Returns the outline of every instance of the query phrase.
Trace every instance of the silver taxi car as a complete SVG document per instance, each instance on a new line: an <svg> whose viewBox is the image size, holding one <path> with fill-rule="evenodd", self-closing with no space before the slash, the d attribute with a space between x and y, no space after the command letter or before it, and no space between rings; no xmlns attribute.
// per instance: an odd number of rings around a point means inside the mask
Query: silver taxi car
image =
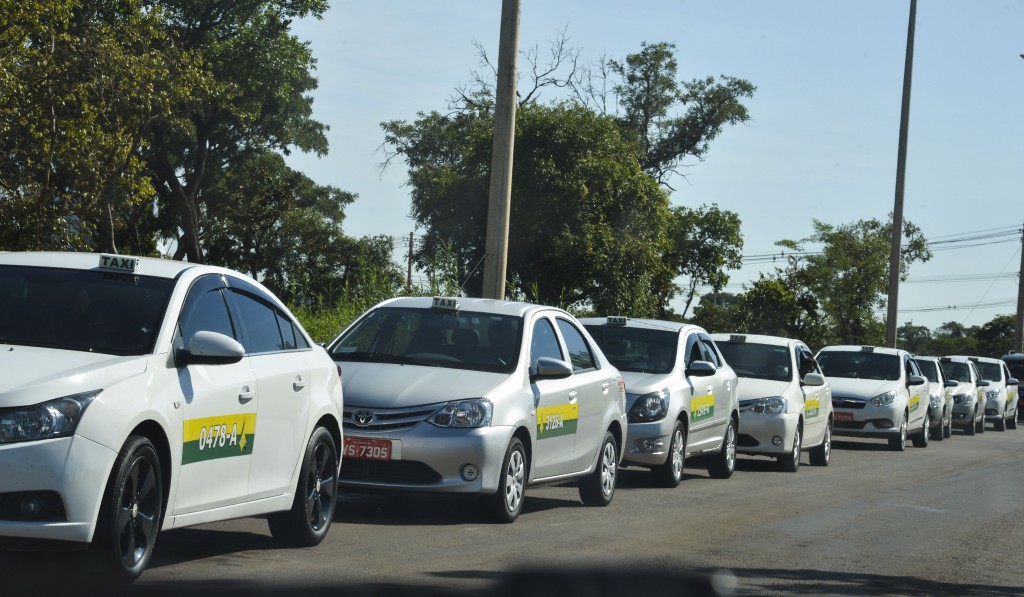
<svg viewBox="0 0 1024 597"><path fill-rule="evenodd" d="M344 371L345 411L345 458L339 478L343 486L385 491L466 493L486 496L488 511L499 523L516 521L522 509L525 488L533 484L579 480L580 499L587 505L606 506L613 498L625 431L625 389L622 377L572 315L558 308L488 299L444 297L408 297L384 301L360 316L329 344L328 351Z"/></svg>
<svg viewBox="0 0 1024 597"><path fill-rule="evenodd" d="M942 441L951 436L952 425L953 397L953 390L959 385L956 381L949 379L942 368L938 357L928 356L914 356L915 361L928 381L930 401L930 407L931 435L933 440Z"/></svg>
<svg viewBox="0 0 1024 597"><path fill-rule="evenodd" d="M271 535L291 545L315 545L325 537L334 515L341 432L342 391L338 369L322 348L314 344L284 305L254 279L226 269L176 261L89 253L0 253L0 476L0 543L10 548L39 547L42 541L64 546L95 544L93 552L117 575L130 580L141 575L152 555L159 531L232 518L267 514Z"/></svg>
<svg viewBox="0 0 1024 597"><path fill-rule="evenodd" d="M629 419L624 464L650 468L660 485L676 487L681 482L686 457L708 455L708 473L715 478L729 478L734 472L739 417L737 397L737 377L703 328L675 322L617 317L585 318L581 320L614 364L622 371L626 386Z"/></svg>
<svg viewBox="0 0 1024 597"><path fill-rule="evenodd" d="M985 422L992 422L996 431L1003 431L1007 428L1016 429L1017 417L1017 403L1015 390L1019 383L1017 379L1011 376L1005 362L1000 359L984 357L971 357L977 368L982 379L988 381L989 385L985 389Z"/></svg>
<svg viewBox="0 0 1024 597"><path fill-rule="evenodd" d="M883 347L846 345L822 347L816 358L832 389L835 435L887 438L890 448L899 451L905 450L907 437L912 436L915 447L927 447L930 439L930 423L928 385L917 364L906 350Z"/></svg>
<svg viewBox="0 0 1024 597"><path fill-rule="evenodd" d="M781 470L794 473L799 469L802 451L810 451L810 464L826 467L830 462L833 412L831 390L809 348L799 340L774 336L749 334L711 334L712 338L739 378L738 390L740 413L739 437L737 447L738 453L776 457Z"/></svg>
<svg viewBox="0 0 1024 597"><path fill-rule="evenodd" d="M957 382L957 387L953 389L954 404L952 418L954 427L962 428L967 436L985 432L984 395L985 389L988 385L987 381L982 380L974 362L968 356L960 355L953 355L940 357L940 364L949 379Z"/></svg>
<svg viewBox="0 0 1024 597"><path fill-rule="evenodd" d="M1019 380L1024 379L1024 354L1018 352L1011 351L1000 358L1006 364L1011 377ZM1019 392L1019 385L1010 388L1009 393L1013 395L1016 399L1017 422L1024 421L1024 396ZM1015 398L1007 398L1012 401Z"/></svg>

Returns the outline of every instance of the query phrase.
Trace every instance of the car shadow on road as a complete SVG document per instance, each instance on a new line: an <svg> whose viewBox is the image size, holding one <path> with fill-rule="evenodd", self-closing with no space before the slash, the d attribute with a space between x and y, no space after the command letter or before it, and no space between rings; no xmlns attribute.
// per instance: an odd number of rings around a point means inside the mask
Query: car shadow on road
<svg viewBox="0 0 1024 597"><path fill-rule="evenodd" d="M461 495L379 493L346 491L340 494L334 519L335 523L380 525L393 526L428 526L474 524L491 521L485 496ZM531 494L528 488L521 515L559 508L582 506L578 499L542 498Z"/></svg>
<svg viewBox="0 0 1024 597"><path fill-rule="evenodd" d="M871 441L846 441L833 438L832 447L833 449L869 452L882 452L893 451L886 439ZM908 438L908 449L913 446Z"/></svg>

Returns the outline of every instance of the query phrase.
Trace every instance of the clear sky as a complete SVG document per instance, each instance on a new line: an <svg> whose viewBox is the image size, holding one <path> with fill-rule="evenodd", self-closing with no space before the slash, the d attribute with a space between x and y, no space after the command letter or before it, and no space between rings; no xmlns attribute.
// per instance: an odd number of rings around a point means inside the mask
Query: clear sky
<svg viewBox="0 0 1024 597"><path fill-rule="evenodd" d="M748 104L750 122L727 129L712 145L706 160L686 169L686 179L673 181L672 203L694 207L713 203L740 214L747 266L733 273L727 291L734 292L772 266L762 257L778 250L775 240L807 238L814 218L836 226L870 218L886 219L893 208L909 0L587 0L522 0L519 48L542 50L564 30L586 63L638 52L643 41L675 43L681 80L725 74L750 80L758 89ZM904 213L934 244L932 261L913 265L899 296L899 319L934 329L947 321L979 326L997 315L1015 313L1024 208L1024 35L1024 0L920 0L917 10ZM415 119L419 111L444 110L448 96L480 69L475 41L497 62L501 0L334 0L324 20L296 22L294 33L310 43L318 62L314 117L330 126L328 157L293 155L290 162L316 180L360 195L348 209L344 229L351 236L387 234L405 243L413 230L404 162L398 162L382 173L382 121Z"/></svg>

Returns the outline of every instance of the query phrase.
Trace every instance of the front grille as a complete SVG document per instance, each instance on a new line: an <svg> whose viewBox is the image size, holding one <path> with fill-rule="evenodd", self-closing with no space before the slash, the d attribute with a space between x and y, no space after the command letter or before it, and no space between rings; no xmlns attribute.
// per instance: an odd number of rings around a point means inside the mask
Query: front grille
<svg viewBox="0 0 1024 597"><path fill-rule="evenodd" d="M746 434L739 434L737 438L737 447L755 447L759 445L759 443L753 436Z"/></svg>
<svg viewBox="0 0 1024 597"><path fill-rule="evenodd" d="M390 409L382 408L368 408L351 405L346 405L343 415L343 425L345 429L372 431L397 431L411 428L423 421L438 409L441 405L432 405ZM368 412L372 413L372 421L366 425L355 424L354 413L364 414Z"/></svg>
<svg viewBox="0 0 1024 597"><path fill-rule="evenodd" d="M344 459L341 467L340 480L345 481L354 481L429 485L439 482L443 479L440 474L426 464L416 461L380 461L349 459Z"/></svg>
<svg viewBox="0 0 1024 597"><path fill-rule="evenodd" d="M832 402L834 408L857 409L861 409L865 408L867 401L863 399L838 396L833 395Z"/></svg>
<svg viewBox="0 0 1024 597"><path fill-rule="evenodd" d="M995 416L999 415L999 410L996 408L987 408L985 411L985 415L988 416Z"/></svg>

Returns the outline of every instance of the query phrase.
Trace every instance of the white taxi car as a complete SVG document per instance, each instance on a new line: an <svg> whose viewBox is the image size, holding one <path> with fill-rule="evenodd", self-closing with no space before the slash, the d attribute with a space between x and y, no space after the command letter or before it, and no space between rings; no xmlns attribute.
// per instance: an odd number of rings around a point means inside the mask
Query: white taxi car
<svg viewBox="0 0 1024 597"><path fill-rule="evenodd" d="M625 391L622 377L572 315L554 307L477 298L409 297L384 301L360 316L328 345L329 354L344 368L345 413L345 460L339 477L343 486L385 491L469 493L485 496L490 514L499 522L513 522L521 512L525 488L529 485L578 479L580 497L585 505L606 506L613 498L625 431Z"/></svg>
<svg viewBox="0 0 1024 597"><path fill-rule="evenodd" d="M975 363L981 378L989 382L984 392L985 398L985 422L992 422L996 431L1003 431L1007 428L1016 429L1017 417L1017 408L1016 391L1019 381L1012 377L1004 361L1000 359L984 357L970 357L971 361Z"/></svg>
<svg viewBox="0 0 1024 597"><path fill-rule="evenodd" d="M833 418L831 390L809 348L798 340L774 336L749 334L711 334L713 339L727 361L739 377L739 397L740 419L737 449L738 453L776 457L781 471L796 472L800 467L802 450L810 451L810 464L826 467L830 462Z"/></svg>
<svg viewBox="0 0 1024 597"><path fill-rule="evenodd" d="M737 400L737 377L704 329L694 325L667 321L610 317L581 319L609 359L623 372L626 384L628 415L627 448L623 464L650 468L660 485L676 487L682 479L685 457L707 455L709 476L728 479L734 472L739 414Z"/></svg>
<svg viewBox="0 0 1024 597"><path fill-rule="evenodd" d="M974 362L970 357L962 355L940 356L940 363L948 378L958 383L953 390L954 403L952 416L953 426L962 428L968 436L985 432L984 395L985 389L988 385L987 381L982 380Z"/></svg>
<svg viewBox="0 0 1024 597"><path fill-rule="evenodd" d="M284 306L258 282L230 270L176 261L83 253L0 253L0 476L0 543L11 548L95 544L94 551L117 575L130 580L141 574L151 557L159 531L231 518L267 514L272 536L292 545L316 545L327 534L334 512L341 429L342 392L338 369L322 348L315 345Z"/></svg>
<svg viewBox="0 0 1024 597"><path fill-rule="evenodd" d="M930 422L928 385L917 364L906 350L869 346L829 346L820 350L816 358L831 387L834 412L834 434L858 437L879 437L888 439L889 446L896 451L905 451L907 436L912 436L916 447L928 447L930 436Z"/></svg>
<svg viewBox="0 0 1024 597"><path fill-rule="evenodd" d="M945 372L942 368L938 357L926 356L914 356L915 361L928 381L930 402L931 437L939 442L951 437L952 423L952 413L954 404L953 391L958 385L956 381L949 379Z"/></svg>

